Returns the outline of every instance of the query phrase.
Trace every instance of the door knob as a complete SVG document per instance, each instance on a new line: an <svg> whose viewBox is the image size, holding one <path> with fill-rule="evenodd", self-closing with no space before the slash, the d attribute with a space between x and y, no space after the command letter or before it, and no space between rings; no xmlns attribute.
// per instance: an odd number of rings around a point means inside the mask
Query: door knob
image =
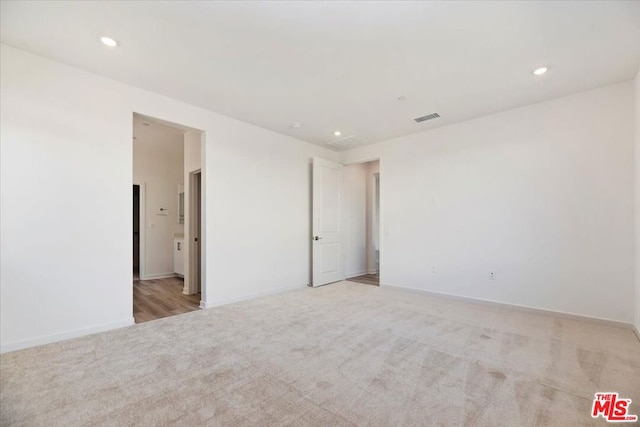
<svg viewBox="0 0 640 427"><path fill-rule="evenodd" d="M314 239L314 240L318 241L317 240L323 239L321 237L317 236L315 236Z"/></svg>

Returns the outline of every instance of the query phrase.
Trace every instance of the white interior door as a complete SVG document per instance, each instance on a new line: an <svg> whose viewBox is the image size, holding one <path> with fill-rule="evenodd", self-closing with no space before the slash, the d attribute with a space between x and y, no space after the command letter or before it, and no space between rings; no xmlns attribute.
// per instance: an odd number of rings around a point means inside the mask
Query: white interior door
<svg viewBox="0 0 640 427"><path fill-rule="evenodd" d="M319 286L345 279L342 264L342 231L340 222L342 197L341 195L342 165L324 159L313 157L312 192L313 205L312 212L312 286Z"/></svg>

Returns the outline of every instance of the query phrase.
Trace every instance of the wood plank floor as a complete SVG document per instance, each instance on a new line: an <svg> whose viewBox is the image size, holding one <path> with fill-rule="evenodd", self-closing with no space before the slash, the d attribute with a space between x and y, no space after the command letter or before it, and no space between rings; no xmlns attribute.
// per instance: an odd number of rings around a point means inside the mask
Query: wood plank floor
<svg viewBox="0 0 640 427"><path fill-rule="evenodd" d="M347 279L349 281L354 282L371 285L378 286L379 286L379 273L375 273L377 274L367 274Z"/></svg>
<svg viewBox="0 0 640 427"><path fill-rule="evenodd" d="M134 281L133 288L133 313L136 323L140 323L152 320L189 312L199 309L201 294L187 295L182 293L184 285L183 279L178 277L173 277L153 280Z"/></svg>

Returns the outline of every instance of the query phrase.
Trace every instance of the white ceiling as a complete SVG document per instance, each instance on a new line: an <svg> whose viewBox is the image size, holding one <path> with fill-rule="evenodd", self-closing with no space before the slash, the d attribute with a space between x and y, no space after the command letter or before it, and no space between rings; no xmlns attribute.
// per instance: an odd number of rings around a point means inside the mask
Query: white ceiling
<svg viewBox="0 0 640 427"><path fill-rule="evenodd" d="M332 133L339 128L343 137L357 135L367 144L632 78L640 67L640 2L549 2L210 2L198 1L160 2L116 1L104 2L25 2L1 1L0 6L0 34L2 42L242 120L320 145L337 138ZM106 34L121 42L118 48L106 48L97 39ZM412 119L437 111L442 117L431 122L416 124ZM548 74L537 78L530 73L539 66L549 66ZM290 128L291 122L301 122L301 129Z"/></svg>

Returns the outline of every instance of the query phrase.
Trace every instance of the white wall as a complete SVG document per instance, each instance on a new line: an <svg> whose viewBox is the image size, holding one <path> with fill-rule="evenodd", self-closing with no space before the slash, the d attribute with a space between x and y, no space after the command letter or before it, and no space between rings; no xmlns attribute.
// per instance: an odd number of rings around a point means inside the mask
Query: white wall
<svg viewBox="0 0 640 427"><path fill-rule="evenodd" d="M206 138L204 154L206 211L206 301L212 305L308 284L309 263L309 169L312 155L338 161L338 154L221 115L101 77L91 73L2 45L0 66L1 180L0 232L0 335L2 352L132 323L131 267L132 157L131 119L134 112L205 131Z"/></svg>
<svg viewBox="0 0 640 427"><path fill-rule="evenodd" d="M639 70L634 81L635 91L635 107L634 111L635 133L635 232L636 230L635 239L635 300L635 326L638 333L640 333L640 70Z"/></svg>
<svg viewBox="0 0 640 427"><path fill-rule="evenodd" d="M133 183L145 183L146 197L146 227L145 231L146 249L144 253L145 261L144 280L173 275L173 239L174 233L184 233L184 226L178 223L178 210L179 196L178 187L183 184L184 176L184 132L150 121L146 121L150 126L142 126L143 119L138 118L134 119L134 133L136 138L133 142ZM159 215L161 208L166 209L167 216Z"/></svg>
<svg viewBox="0 0 640 427"><path fill-rule="evenodd" d="M382 248L381 283L631 323L634 317L633 200L633 89L631 81L412 135L343 153L343 162L380 158L381 174ZM495 271L497 280L488 280L489 271ZM437 273L431 273L431 266L437 266Z"/></svg>

